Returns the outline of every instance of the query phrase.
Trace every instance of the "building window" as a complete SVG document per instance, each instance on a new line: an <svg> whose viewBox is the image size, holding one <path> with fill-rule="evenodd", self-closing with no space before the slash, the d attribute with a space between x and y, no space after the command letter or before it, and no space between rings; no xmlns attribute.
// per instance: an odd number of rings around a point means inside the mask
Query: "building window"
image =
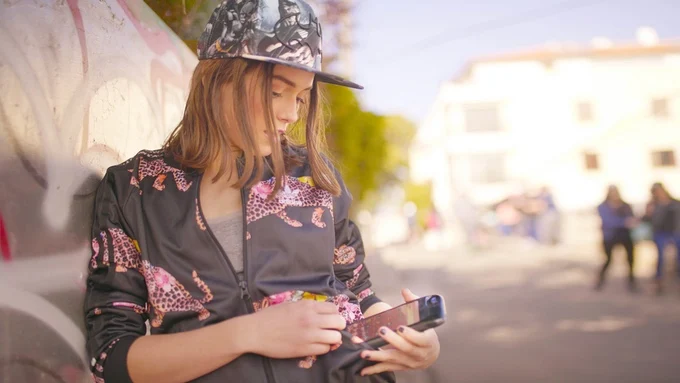
<svg viewBox="0 0 680 383"><path fill-rule="evenodd" d="M499 113L499 105L496 103L485 103L483 104L471 104L463 107L465 130L468 132L477 132L500 131L501 127Z"/></svg>
<svg viewBox="0 0 680 383"><path fill-rule="evenodd" d="M502 182L506 180L505 163L505 156L502 154L485 154L481 155L473 155L469 157L470 165L470 178L473 183L484 184Z"/></svg>
<svg viewBox="0 0 680 383"><path fill-rule="evenodd" d="M579 122L588 122L594 120L594 114L593 105L588 102L581 102L577 104L577 114Z"/></svg>
<svg viewBox="0 0 680 383"><path fill-rule="evenodd" d="M584 154L585 166L586 170L598 170L599 168L599 162L598 155L594 153L586 153Z"/></svg>
<svg viewBox="0 0 680 383"><path fill-rule="evenodd" d="M674 167L676 164L675 158L674 151L670 150L663 151L656 151L652 153L652 161L654 167Z"/></svg>
<svg viewBox="0 0 680 383"><path fill-rule="evenodd" d="M652 100L652 115L655 117L664 118L668 117L669 113L668 108L668 99L664 98L658 98L660 99L656 99Z"/></svg>

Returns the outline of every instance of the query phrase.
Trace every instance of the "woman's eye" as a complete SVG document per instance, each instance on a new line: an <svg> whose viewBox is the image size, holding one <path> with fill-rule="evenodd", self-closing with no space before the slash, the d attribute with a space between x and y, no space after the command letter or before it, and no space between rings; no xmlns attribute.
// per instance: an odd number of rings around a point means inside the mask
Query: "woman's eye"
<svg viewBox="0 0 680 383"><path fill-rule="evenodd" d="M281 97L282 94L281 93L273 92L272 91L272 96L275 97Z"/></svg>

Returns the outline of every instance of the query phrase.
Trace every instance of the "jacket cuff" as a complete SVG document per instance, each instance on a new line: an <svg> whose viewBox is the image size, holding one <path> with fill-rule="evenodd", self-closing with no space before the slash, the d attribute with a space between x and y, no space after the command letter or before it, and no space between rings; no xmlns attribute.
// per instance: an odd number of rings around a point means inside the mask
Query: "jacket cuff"
<svg viewBox="0 0 680 383"><path fill-rule="evenodd" d="M128 337L121 338L115 345L109 355L104 366L104 381L108 382L127 383L133 383L129 374L127 362L127 356L132 343L139 337L135 336L126 336Z"/></svg>
<svg viewBox="0 0 680 383"><path fill-rule="evenodd" d="M371 306L377 303L382 302L382 300L374 294L371 294L371 295L365 298L360 302L360 306L362 313L367 311Z"/></svg>

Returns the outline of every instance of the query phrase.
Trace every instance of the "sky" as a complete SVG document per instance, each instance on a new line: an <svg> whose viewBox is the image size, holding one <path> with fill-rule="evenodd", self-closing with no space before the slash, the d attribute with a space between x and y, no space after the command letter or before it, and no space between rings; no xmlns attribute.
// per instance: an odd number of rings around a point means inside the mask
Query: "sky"
<svg viewBox="0 0 680 383"><path fill-rule="evenodd" d="M606 37L615 42L634 42L637 28L644 26L655 28L661 40L675 39L680 43L680 0L477 0L473 1L451 0L355 0L353 40L353 79L366 88L358 93L366 109L382 114L400 114L419 124L426 116L437 95L440 85L459 74L467 62L477 57L529 49L552 42L574 42L586 45L595 37Z"/></svg>

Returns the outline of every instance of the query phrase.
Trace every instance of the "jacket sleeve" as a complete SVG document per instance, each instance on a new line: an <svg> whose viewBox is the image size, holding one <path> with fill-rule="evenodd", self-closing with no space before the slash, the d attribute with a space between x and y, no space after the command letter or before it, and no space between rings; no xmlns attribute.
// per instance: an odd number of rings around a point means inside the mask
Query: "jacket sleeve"
<svg viewBox="0 0 680 383"><path fill-rule="evenodd" d="M366 311L372 305L381 301L373 292L369 272L364 262L366 256L364 246L359 228L348 216L352 197L344 184L340 175L336 170L336 177L340 184L342 193L339 197L335 198L334 205L335 228L334 271L336 276L359 300L362 312Z"/></svg>
<svg viewBox="0 0 680 383"><path fill-rule="evenodd" d="M129 182L116 182L113 172L109 170L100 184L95 197L93 222L91 237L92 254L88 267L87 287L84 305L85 323L87 338L86 346L88 354L91 359L90 366L96 382L131 382L127 368L127 352L135 339L146 334L147 310L146 312L147 290L142 270L140 254L137 243L132 238L131 231L123 214L123 206L131 188Z"/></svg>

